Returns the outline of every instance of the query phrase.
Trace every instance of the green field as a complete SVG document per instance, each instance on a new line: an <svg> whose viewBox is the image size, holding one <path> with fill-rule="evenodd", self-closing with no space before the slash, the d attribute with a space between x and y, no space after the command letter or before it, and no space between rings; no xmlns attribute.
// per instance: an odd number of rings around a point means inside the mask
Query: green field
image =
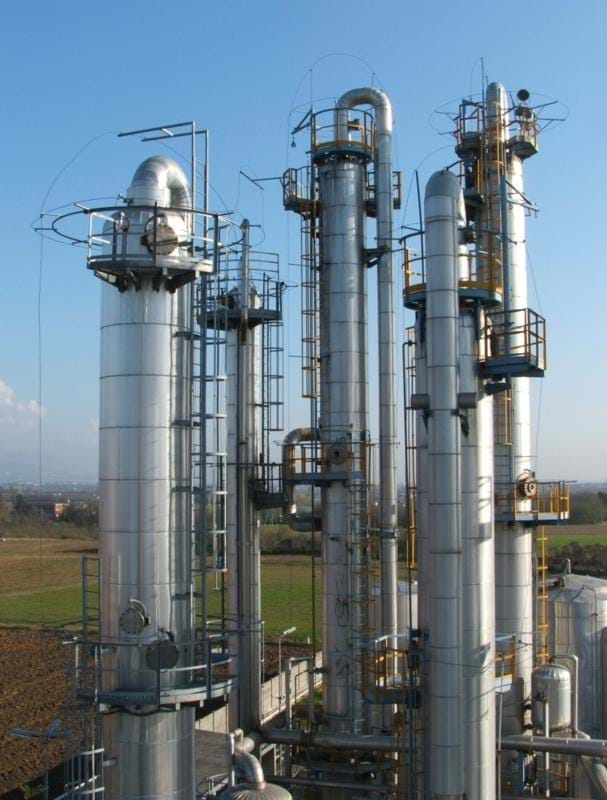
<svg viewBox="0 0 607 800"><path fill-rule="evenodd" d="M549 551L556 551L568 544L575 543L585 546L590 545L602 545L607 546L607 524L590 524L586 525L561 525L554 527L548 527L545 529L548 535L548 547Z"/></svg>
<svg viewBox="0 0 607 800"><path fill-rule="evenodd" d="M2 566L2 578L0 582L0 625L27 626L49 625L62 627L81 618L80 564L82 555L91 555L91 543L47 540L42 544L37 540L4 540L0 546L0 562ZM263 556L262 561L262 612L266 635L269 639L286 628L295 626L298 631L289 639L303 641L312 634L312 577L310 556ZM208 589L209 611L218 614L220 607L220 596L211 577ZM319 581L317 576L317 599L319 599Z"/></svg>
<svg viewBox="0 0 607 800"><path fill-rule="evenodd" d="M81 616L81 593L80 574L82 556L96 554L96 542L55 539L20 538L0 540L0 625L27 626L49 625L60 626L79 620ZM294 626L298 629L291 639L305 641L312 633L312 580L311 557L303 555L264 555L262 559L262 613L266 636L270 639L282 630ZM607 525L566 525L548 529L548 553L557 553L566 545L574 542L583 545L607 545ZM211 614L218 614L220 607L220 595L211 576L208 589L208 607ZM320 564L317 558L316 604L317 624L320 619Z"/></svg>

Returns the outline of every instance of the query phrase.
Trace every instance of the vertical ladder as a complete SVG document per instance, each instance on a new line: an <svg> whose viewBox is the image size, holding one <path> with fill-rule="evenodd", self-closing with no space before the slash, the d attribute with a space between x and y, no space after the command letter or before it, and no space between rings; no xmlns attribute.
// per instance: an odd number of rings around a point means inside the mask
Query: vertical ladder
<svg viewBox="0 0 607 800"><path fill-rule="evenodd" d="M301 213L301 302L302 376L302 397L310 399L318 399L319 385L319 294L320 245L318 221L318 207L315 169L313 166L306 168L305 174L307 182L304 193L309 202Z"/></svg>
<svg viewBox="0 0 607 800"><path fill-rule="evenodd" d="M100 582L101 578L100 569L100 559L97 557L85 556L82 559L82 571L81 575L82 579L83 637L85 641L89 639L91 633L99 634L100 622Z"/></svg>
<svg viewBox="0 0 607 800"><path fill-rule="evenodd" d="M364 733L366 720L364 711L366 706L364 701L369 645L372 635L373 619L371 601L372 590L371 547L368 512L369 502L369 488L365 467L367 442L353 443L349 479L347 486L349 493L349 503L348 550L351 560L350 574L351 578L350 594L351 602L350 632L351 638L351 659L353 702L356 695L360 695L360 703L352 703L352 709L357 707L361 709L361 716L353 716L353 733Z"/></svg>
<svg viewBox="0 0 607 800"><path fill-rule="evenodd" d="M537 625L536 664L541 665L547 664L549 659L548 636L548 590L547 579L548 575L547 552L547 543L548 539L545 528L541 526L535 529L536 584L537 588Z"/></svg>
<svg viewBox="0 0 607 800"><path fill-rule="evenodd" d="M404 387L405 419L406 514L406 556L409 569L415 569L417 565L416 491L416 442L415 435L416 413L411 404L411 398L415 391L415 328L411 326L406 328L403 349L403 365Z"/></svg>
<svg viewBox="0 0 607 800"><path fill-rule="evenodd" d="M261 279L262 309L276 313L275 317L269 316L262 325L261 337L262 355L262 442L264 463L270 463L271 434L284 429L284 336L282 312L282 301L283 285L277 279L279 275L274 276L264 271Z"/></svg>
<svg viewBox="0 0 607 800"><path fill-rule="evenodd" d="M220 272L215 275L198 279L194 289L194 316L192 394L192 450L191 454L193 511L192 517L193 533L192 583L194 598L194 622L195 636L203 650L197 654L203 664L206 654L207 627L209 618L207 596L209 574L226 573L226 485L227 451L227 350L225 346L228 326L227 287L227 278ZM222 599L222 618L225 605Z"/></svg>

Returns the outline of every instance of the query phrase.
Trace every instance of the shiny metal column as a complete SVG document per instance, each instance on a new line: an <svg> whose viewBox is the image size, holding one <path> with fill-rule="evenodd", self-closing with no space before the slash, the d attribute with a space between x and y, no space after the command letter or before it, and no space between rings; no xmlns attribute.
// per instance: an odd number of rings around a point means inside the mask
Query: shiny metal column
<svg viewBox="0 0 607 800"><path fill-rule="evenodd" d="M172 640L179 650L177 668L191 665L192 620L190 514L190 406L191 290L189 285L170 293L163 284L154 287L152 278L142 274L138 288L132 285L121 292L104 282L102 289L101 332L100 476L101 640L117 644L115 655L107 657L104 689L155 689L160 676L148 663L148 646ZM194 762L194 710L160 711L155 707L127 707L104 718L105 796L119 800L193 800L195 793ZM188 182L181 168L170 159L155 157L144 162L136 172L127 197L136 204L190 208ZM149 620L137 633L120 621L134 600L144 608ZM191 676L186 672L160 673L162 687L185 686ZM187 215L175 214L171 221L179 240L187 240L189 229ZM132 234L143 222L140 212L127 209L125 215Z"/></svg>
<svg viewBox="0 0 607 800"><path fill-rule="evenodd" d="M429 603L430 720L428 766L431 799L460 800L464 795L462 603L463 575L461 518L461 443L458 404L459 319L458 274L459 233L457 223L461 191L457 178L444 170L433 175L427 184L425 198L427 301L427 375L429 400L427 465L428 469L429 580L431 585Z"/></svg>
<svg viewBox="0 0 607 800"><path fill-rule="evenodd" d="M397 455L396 420L396 323L394 294L393 245L392 133L393 127L391 102L384 92L373 88L358 88L345 93L338 101L337 109L350 109L360 105L371 105L375 111L375 138L374 161L376 195L378 266L378 347L379 451L379 484L380 488L379 521L381 579L382 628L378 635L397 634L397 540L398 536L396 463ZM392 712L388 706L385 713L384 728L391 728Z"/></svg>
<svg viewBox="0 0 607 800"><path fill-rule="evenodd" d="M328 728L333 731L360 732L363 716L360 642L353 641L353 621L355 613L355 571L353 561L359 552L361 531L353 521L350 508L352 491L343 478L350 458L360 461L362 443L368 440L366 275L363 259L365 215L365 164L362 158L334 154L318 165L319 184L321 245L320 294L320 437L325 473L322 491L323 633L323 706ZM328 478L331 473L336 475L335 481Z"/></svg>
<svg viewBox="0 0 607 800"><path fill-rule="evenodd" d="M520 733L522 729L521 698L529 696L533 656L534 618L533 532L531 527L516 522L496 525L496 620L498 633L517 636L516 672L521 684L518 695L511 698L505 697L503 734L507 735ZM531 426L530 379L526 377L511 378L510 398L511 445L496 456L496 467L500 469L500 481L511 485L531 470ZM525 230L525 210L520 197L508 188L508 193L514 202L507 204L507 221L508 241L504 243L507 253L508 280L504 282L508 295L505 299L505 308L512 310L523 309L528 306ZM524 190L522 160L513 153L508 160L506 177L521 194ZM529 501L521 497L516 499L516 511L529 510ZM511 336L509 343L511 349L521 345L522 334L518 337Z"/></svg>
<svg viewBox="0 0 607 800"><path fill-rule="evenodd" d="M460 312L459 339L460 357L460 392L468 397L469 408L463 411L465 424L462 436L462 536L463 558L463 689L465 790L467 800L492 800L495 796L496 781L495 658L494 528L493 489L493 398L483 393L483 386L478 376L479 362L476 309L461 307Z"/></svg>
<svg viewBox="0 0 607 800"><path fill-rule="evenodd" d="M238 287L233 294L240 316L227 336L228 358L228 458L227 481L227 528L229 561L228 586L230 613L235 632L230 649L237 654L238 688L230 697L230 725L232 729L239 727L247 731L256 729L260 725L261 659L260 533L260 523L251 492L251 482L255 477L255 465L259 462L261 423L261 354L260 327L250 325L249 310L259 305L259 297L250 279L249 252L249 221L244 219L241 265Z"/></svg>

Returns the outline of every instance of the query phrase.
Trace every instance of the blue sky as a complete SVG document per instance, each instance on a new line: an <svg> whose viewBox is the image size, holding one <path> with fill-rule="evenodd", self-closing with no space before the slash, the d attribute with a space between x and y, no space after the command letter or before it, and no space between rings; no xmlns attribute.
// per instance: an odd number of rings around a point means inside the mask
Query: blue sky
<svg viewBox="0 0 607 800"><path fill-rule="evenodd" d="M349 88L374 81L392 96L397 129L396 160L406 185L419 163L421 180L454 157L451 150L433 152L449 143L429 126L431 111L447 101L479 89L481 55L489 78L563 100L571 112L567 122L544 136L541 153L527 165L527 190L542 212L528 227L528 243L540 299L530 295L530 305L548 317L549 372L542 389L541 412L536 391L534 417L541 421L537 469L541 476L588 480L607 480L606 441L605 299L607 283L604 261L607 104L605 98L607 4L598 0L476 3L337 0L307 3L231 0L204 2L133 0L119 4L23 1L3 4L0 61L3 76L1 146L2 289L0 293L0 478L35 478L38 418L37 307L40 240L29 228L56 176L86 143L99 136L55 182L45 204L49 208L83 198L114 196L125 189L138 162L155 151L148 145L118 139L110 132L190 119L211 129L213 209L233 209L264 225L265 248L280 252L285 280L295 281L299 237L297 219L282 212L278 185L267 184L263 193L238 177L240 168L260 176L278 176L287 166L305 163L305 150L289 148L289 109L314 102L318 109ZM43 470L45 479L95 479L97 467L98 367L98 283L86 269L82 250L45 243L42 254L42 340ZM286 299L289 355L300 352L296 289ZM300 388L297 358L288 358L289 397ZM291 401L286 421L293 426L307 422L303 406Z"/></svg>

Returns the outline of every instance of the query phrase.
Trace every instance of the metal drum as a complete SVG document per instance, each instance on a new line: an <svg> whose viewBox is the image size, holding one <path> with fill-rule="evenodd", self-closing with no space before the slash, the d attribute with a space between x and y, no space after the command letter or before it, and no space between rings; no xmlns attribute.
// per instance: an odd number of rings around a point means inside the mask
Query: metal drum
<svg viewBox="0 0 607 800"><path fill-rule="evenodd" d="M599 699L603 696L604 680L601 659L601 641L603 632L607 627L607 581L592 577L569 574L562 577L562 585L552 590L549 599L549 649L551 654L568 653L577 655L579 659L579 728L592 737L601 738L607 731L607 719Z"/></svg>
<svg viewBox="0 0 607 800"><path fill-rule="evenodd" d="M534 729L543 732L545 728L545 709L547 700L549 712L549 724L550 732L561 731L571 727L571 674L566 667L555 665L545 665L534 668L532 675L532 720Z"/></svg>

